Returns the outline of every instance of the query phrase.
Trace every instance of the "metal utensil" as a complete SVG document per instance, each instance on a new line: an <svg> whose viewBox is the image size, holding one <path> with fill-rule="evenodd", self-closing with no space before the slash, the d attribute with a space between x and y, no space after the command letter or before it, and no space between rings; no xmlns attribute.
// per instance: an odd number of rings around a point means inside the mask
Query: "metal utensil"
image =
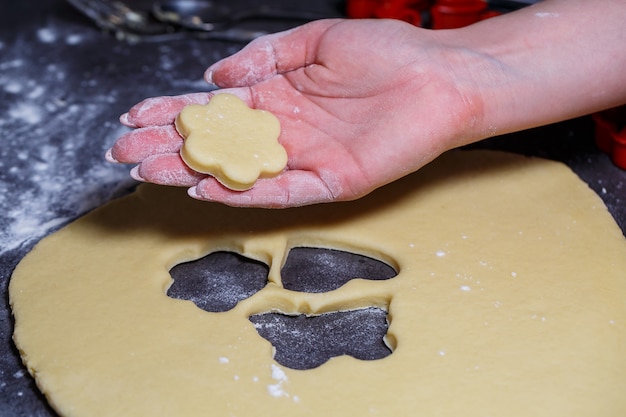
<svg viewBox="0 0 626 417"><path fill-rule="evenodd" d="M268 6L261 6L235 11L226 5L209 0L166 0L155 3L152 9L154 15L159 21L171 23L191 30L208 31L223 30L245 21L262 20L277 20L302 22L331 17L326 14L316 12L294 9L290 10L273 8Z"/></svg>
<svg viewBox="0 0 626 417"><path fill-rule="evenodd" d="M118 39L123 39L131 42L146 41L159 41L190 38L239 42L248 42L269 32L262 30L255 30L236 27L239 23L252 20L278 20L304 22L331 16L319 13L295 10L287 11L269 8L264 6L234 12L227 6L208 0L167 0L154 4L150 10L131 9L125 2L108 0L68 0L68 2L96 23L101 28L114 33Z"/></svg>

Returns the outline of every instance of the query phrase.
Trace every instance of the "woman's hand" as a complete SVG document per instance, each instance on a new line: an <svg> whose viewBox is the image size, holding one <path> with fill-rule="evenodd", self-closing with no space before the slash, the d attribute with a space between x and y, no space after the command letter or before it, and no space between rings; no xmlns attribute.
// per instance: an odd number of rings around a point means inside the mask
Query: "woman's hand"
<svg viewBox="0 0 626 417"><path fill-rule="evenodd" d="M172 124L177 114L188 103L206 103L212 95L206 93L148 99L131 109L121 122L137 129L120 138L108 155L110 160L141 164L133 171L136 178L161 184L188 186L193 197L238 206L282 207L354 199L420 168L446 150L484 138L570 118L626 103L625 50L626 1L545 0L521 10L459 29L434 31L391 20L320 20L286 32L259 38L236 54L209 67L206 79L221 88L214 93L227 92L237 95L254 108L268 110L279 118L282 130L279 139L289 155L286 170L277 177L258 180L252 189L242 192L228 190L213 178L190 171L177 154L183 142Z"/></svg>
<svg viewBox="0 0 626 417"><path fill-rule="evenodd" d="M237 54L217 63L207 70L207 80L222 88L212 93L200 93L174 97L151 98L135 106L121 119L123 123L137 129L121 137L109 153L109 159L120 162L141 164L133 171L136 178L161 184L191 187L190 194L196 198L239 206L284 207L358 198L378 187L414 171L451 147L468 141L482 109L479 100L464 95L453 76L445 45L439 44L436 32L419 29L402 22L387 20L326 20L311 23L286 32L257 39ZM268 110L279 118L281 125L280 143L286 148L289 158L286 170L277 177L258 180L252 189L244 192L228 190L211 177L194 172L184 164L178 155L182 142L173 125L174 118L186 104L206 103L213 93L234 93L254 108Z"/></svg>

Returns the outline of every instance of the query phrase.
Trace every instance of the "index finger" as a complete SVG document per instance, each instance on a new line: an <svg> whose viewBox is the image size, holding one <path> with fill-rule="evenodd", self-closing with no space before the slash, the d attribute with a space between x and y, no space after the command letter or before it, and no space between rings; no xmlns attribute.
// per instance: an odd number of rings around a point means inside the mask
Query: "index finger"
<svg viewBox="0 0 626 417"><path fill-rule="evenodd" d="M213 93L201 92L203 93L194 93L176 96L167 96L148 98L135 105L126 113L120 116L120 122L126 126L134 128L153 126L163 126L172 124L180 111L186 106L190 104L207 104Z"/></svg>

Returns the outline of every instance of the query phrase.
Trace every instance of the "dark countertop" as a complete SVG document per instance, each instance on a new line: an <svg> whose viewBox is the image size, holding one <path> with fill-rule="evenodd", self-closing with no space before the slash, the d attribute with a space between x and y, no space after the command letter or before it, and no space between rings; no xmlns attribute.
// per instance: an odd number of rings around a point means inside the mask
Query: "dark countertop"
<svg viewBox="0 0 626 417"><path fill-rule="evenodd" d="M131 190L135 184L128 176L128 167L112 165L104 161L103 154L124 129L116 119L132 105L145 97L208 90L201 76L208 65L242 48L243 43L200 40L156 42L132 44L122 42L94 27L91 22L62 0L21 1L0 4L0 131L3 137L0 152L0 285L2 300L0 311L0 416L54 416L54 412L49 408L21 363L11 338L13 324L8 303L7 288L10 275L19 261L38 240L91 209ZM560 160L566 163L602 197L621 228L626 233L626 172L616 167L593 145L593 122L586 117L481 142L475 146L508 150ZM315 3L318 11L336 14L338 6L333 1ZM230 1L234 5L246 5L244 1Z"/></svg>

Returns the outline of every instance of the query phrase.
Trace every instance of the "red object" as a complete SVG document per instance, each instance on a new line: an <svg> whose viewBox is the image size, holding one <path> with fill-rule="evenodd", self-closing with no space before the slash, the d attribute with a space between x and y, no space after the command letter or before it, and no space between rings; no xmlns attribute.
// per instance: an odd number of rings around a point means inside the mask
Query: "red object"
<svg viewBox="0 0 626 417"><path fill-rule="evenodd" d="M498 13L488 10L487 3L483 0L438 0L431 9L432 21L432 29L450 29L464 27L489 17L492 17Z"/></svg>
<svg viewBox="0 0 626 417"><path fill-rule="evenodd" d="M626 170L626 106L621 106L601 112L593 114L593 118L595 122L595 141L598 148L609 155L615 165Z"/></svg>
<svg viewBox="0 0 626 417"><path fill-rule="evenodd" d="M374 17L374 11L378 3L378 0L348 0L346 5L346 9L348 17L353 18L370 18Z"/></svg>
<svg viewBox="0 0 626 417"><path fill-rule="evenodd" d="M422 13L427 13L431 6L431 0L348 0L346 7L348 17L355 18L386 18L402 20L417 26L422 26Z"/></svg>
<svg viewBox="0 0 626 417"><path fill-rule="evenodd" d="M412 4L417 2L403 1L397 1L383 1L373 10L375 18L388 18L401 20L412 24L416 26L422 26L421 9L421 4ZM428 5L426 5L426 9L428 9Z"/></svg>
<svg viewBox="0 0 626 417"><path fill-rule="evenodd" d="M498 15L500 13L488 9L486 0L361 0L347 0L346 9L349 18L387 18L403 20L416 26L426 25L434 29L448 29L466 26L484 19ZM423 22L423 16L430 14L431 23Z"/></svg>

